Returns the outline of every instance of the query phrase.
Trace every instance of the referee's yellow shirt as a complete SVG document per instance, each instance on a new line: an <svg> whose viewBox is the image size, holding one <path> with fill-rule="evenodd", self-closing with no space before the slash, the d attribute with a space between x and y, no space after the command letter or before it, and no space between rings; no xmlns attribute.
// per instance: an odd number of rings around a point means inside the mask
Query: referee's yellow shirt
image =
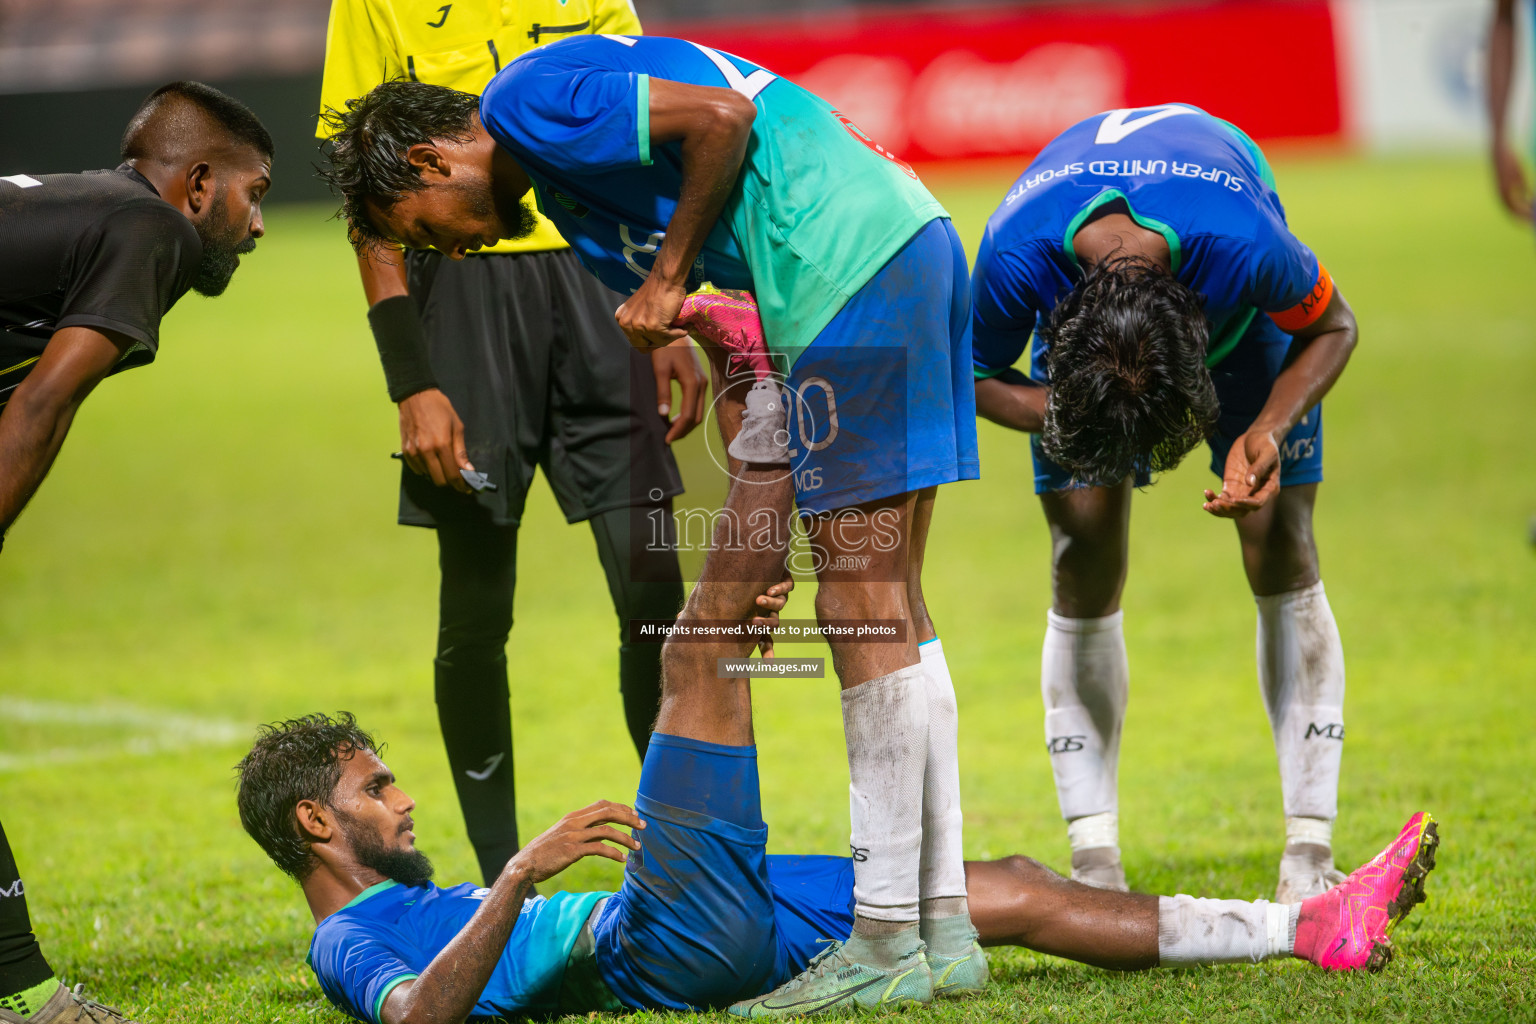
<svg viewBox="0 0 1536 1024"><path fill-rule="evenodd" d="M342 108L347 100L362 96L383 81L404 77L480 95L495 73L519 55L539 45L580 33L638 35L642 30L630 0L424 0L333 0L328 26L320 108ZM481 252L521 252L564 248L566 244L552 223L536 212L530 194L525 200L539 227L525 239L501 242ZM318 137L327 136L323 124L316 129Z"/></svg>

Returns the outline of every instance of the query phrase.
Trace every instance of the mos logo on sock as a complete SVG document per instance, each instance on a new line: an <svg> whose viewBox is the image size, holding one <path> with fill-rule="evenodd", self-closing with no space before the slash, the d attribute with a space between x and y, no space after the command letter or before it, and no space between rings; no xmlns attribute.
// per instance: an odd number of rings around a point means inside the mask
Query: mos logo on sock
<svg viewBox="0 0 1536 1024"><path fill-rule="evenodd" d="M1049 754L1057 754L1084 750L1086 735L1070 735L1049 738L1046 745Z"/></svg>
<svg viewBox="0 0 1536 1024"><path fill-rule="evenodd" d="M1303 739L1324 738L1342 741L1345 737L1345 728L1343 723L1309 723Z"/></svg>

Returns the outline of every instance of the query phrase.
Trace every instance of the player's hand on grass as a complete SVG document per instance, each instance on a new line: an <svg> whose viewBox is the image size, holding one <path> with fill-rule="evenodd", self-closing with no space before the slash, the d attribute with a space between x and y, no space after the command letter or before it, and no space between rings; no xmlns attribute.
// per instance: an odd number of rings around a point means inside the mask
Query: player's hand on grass
<svg viewBox="0 0 1536 1024"><path fill-rule="evenodd" d="M651 357L655 373L659 414L666 419L672 410L672 381L676 380L681 391L681 397L676 406L677 414L672 420L664 440L669 444L687 435L704 419L707 394L707 381L694 353L691 339L686 338L652 350Z"/></svg>
<svg viewBox="0 0 1536 1024"><path fill-rule="evenodd" d="M1511 147L1505 144L1496 146L1493 153L1493 161L1497 185L1504 204L1509 211L1522 220L1531 221L1533 216L1532 206L1533 195L1519 157Z"/></svg>
<svg viewBox="0 0 1536 1024"><path fill-rule="evenodd" d="M1231 446L1224 470L1222 491L1218 494L1206 488L1203 509L1220 518L1240 518L1262 507L1279 492L1279 443L1270 431L1254 428L1242 435Z"/></svg>
<svg viewBox="0 0 1536 1024"><path fill-rule="evenodd" d="M787 574L784 580L771 586L755 599L757 610L750 622L753 627L765 627L771 630L778 625L780 612L787 602L789 593L794 589L794 579ZM763 658L774 658L774 641L770 632L758 645Z"/></svg>
<svg viewBox="0 0 1536 1024"><path fill-rule="evenodd" d="M508 863L504 871L519 873L532 883L545 881L585 857L600 856L623 863L627 860L627 851L640 849L640 841L612 826L619 825L635 829L645 829L645 824L631 807L605 800L565 815L549 829L525 845Z"/></svg>
<svg viewBox="0 0 1536 1024"><path fill-rule="evenodd" d="M680 312L687 293L683 285L663 281L660 275L654 273L616 310L615 319L634 347L642 351L650 351L688 337L688 331L673 325Z"/></svg>
<svg viewBox="0 0 1536 1024"><path fill-rule="evenodd" d="M409 396L399 403L401 449L404 460L415 473L429 476L436 486L449 486L463 493L471 493L471 489L460 473L461 469L475 470L467 456L463 424L448 398L438 389L430 388Z"/></svg>

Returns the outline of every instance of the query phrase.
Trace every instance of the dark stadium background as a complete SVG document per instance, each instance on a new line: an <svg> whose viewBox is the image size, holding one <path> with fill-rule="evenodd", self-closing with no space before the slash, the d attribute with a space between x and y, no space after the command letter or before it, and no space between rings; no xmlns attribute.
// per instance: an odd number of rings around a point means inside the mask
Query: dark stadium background
<svg viewBox="0 0 1536 1024"><path fill-rule="evenodd" d="M216 85L252 106L272 132L280 154L272 201L324 200L329 192L307 171L314 158L313 124L330 0L61 0L0 0L0 168L38 173L62 172L115 165L117 140L127 120L149 89L176 78L194 78ZM769 15L813 20L833 16L855 5L844 0L637 0L636 9L650 32L665 32L665 23ZM887 0L881 6L895 10L917 3ZM924 0L924 7L959 6Z"/></svg>
<svg viewBox="0 0 1536 1024"><path fill-rule="evenodd" d="M1012 3L954 0L633 0L647 32L682 36L746 57L823 95L895 156L919 162L1003 156L1013 170L1065 126L1103 109L1178 101L1194 103L1237 123L1267 148L1302 141L1311 149L1437 152L1472 149L1482 140L1482 49L1488 0L1024 0ZM279 146L273 201L324 200L328 194L310 171L317 154L312 134L330 0L0 0L0 174L72 171L115 164L116 141L128 116L150 88L181 77L211 82L252 105L273 132ZM1516 89L1516 123L1530 124L1528 71Z"/></svg>

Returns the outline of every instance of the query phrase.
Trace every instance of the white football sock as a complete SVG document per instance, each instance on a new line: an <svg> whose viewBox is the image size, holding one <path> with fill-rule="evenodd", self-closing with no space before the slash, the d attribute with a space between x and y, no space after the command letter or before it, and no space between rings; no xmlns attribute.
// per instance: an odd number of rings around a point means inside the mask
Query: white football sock
<svg viewBox="0 0 1536 1024"><path fill-rule="evenodd" d="M1078 850L1118 846L1118 812L1104 812L1071 820L1068 824L1068 835L1072 851Z"/></svg>
<svg viewBox="0 0 1536 1024"><path fill-rule="evenodd" d="M842 706L850 770L850 808L856 914L875 921L918 922L919 872L922 845L924 780L929 744L929 711L925 670L920 662L842 691Z"/></svg>
<svg viewBox="0 0 1536 1024"><path fill-rule="evenodd" d="M924 780L920 888L924 917L957 915L967 913L963 842L963 819L961 807L957 743L958 716L956 698L941 641L936 638L918 647L924 672L928 709L928 742Z"/></svg>
<svg viewBox="0 0 1536 1024"><path fill-rule="evenodd" d="M1255 599L1258 608L1257 658L1260 687L1272 727L1281 778L1285 816L1289 818L1313 818L1331 822L1337 815L1337 796L1344 732L1343 708L1345 676L1341 639L1321 582L1302 590Z"/></svg>
<svg viewBox="0 0 1536 1024"><path fill-rule="evenodd" d="M1128 699L1128 664L1122 628L1123 612L1100 618L1072 619L1048 611L1048 626L1043 650L1041 683L1045 709L1045 732L1062 815L1069 820L1118 812L1117 773L1121 728ZM1109 842L1096 841L1098 845L1117 845L1117 835Z"/></svg>
<svg viewBox="0 0 1536 1024"><path fill-rule="evenodd" d="M1159 965L1167 966L1246 962L1257 963L1266 959L1292 955L1300 904L1285 905L1262 900L1254 901L1203 899L1180 895L1159 898L1158 919Z"/></svg>
<svg viewBox="0 0 1536 1024"><path fill-rule="evenodd" d="M1328 820L1306 817L1286 817L1286 834L1287 844L1309 844L1330 847L1333 823Z"/></svg>

